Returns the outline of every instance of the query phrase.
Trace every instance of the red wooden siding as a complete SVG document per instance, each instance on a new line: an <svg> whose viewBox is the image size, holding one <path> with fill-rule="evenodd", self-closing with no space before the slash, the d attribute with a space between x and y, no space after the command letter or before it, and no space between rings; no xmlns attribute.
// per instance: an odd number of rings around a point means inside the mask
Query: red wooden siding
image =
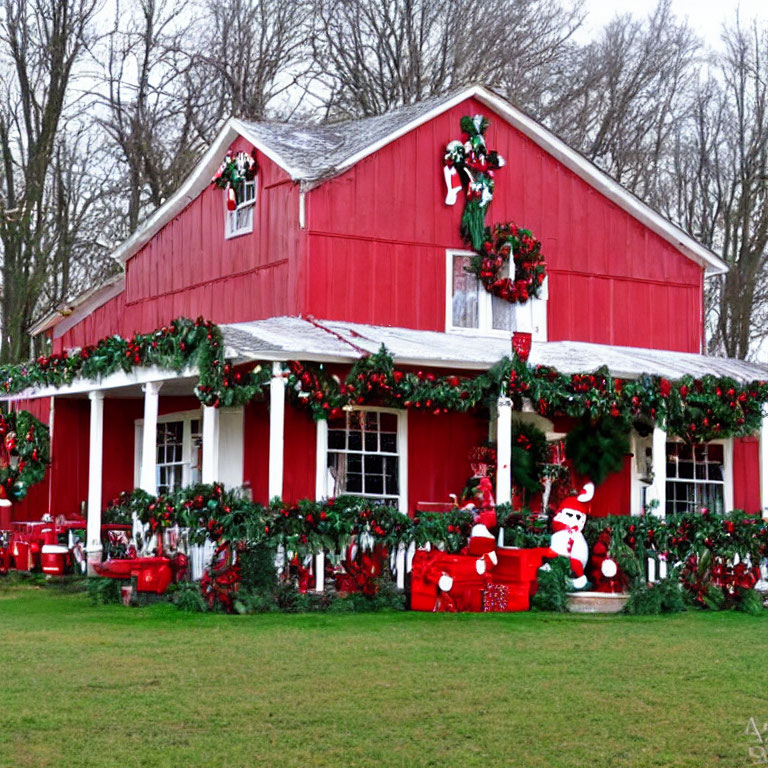
<svg viewBox="0 0 768 768"><path fill-rule="evenodd" d="M445 248L464 248L458 232L462 200L453 207L444 206L441 147L458 136L461 115L480 112L493 118L487 144L503 154L508 163L497 175L496 193L487 218L490 223L511 220L531 229L542 242L550 274L549 339L567 339L698 352L701 332L701 269L478 102L468 100L378 151L341 175L307 194L309 241L305 283L307 312L319 317L436 330L445 328Z"/></svg>
<svg viewBox="0 0 768 768"><path fill-rule="evenodd" d="M316 435L316 426L307 413L286 404L285 413L284 474L283 498L290 503L305 498L315 499ZM268 442L268 432L261 438ZM249 439L260 439L256 436Z"/></svg>
<svg viewBox="0 0 768 768"><path fill-rule="evenodd" d="M109 301L54 342L54 351L93 342L112 333L127 335L154 330L179 316L195 317L201 315L218 323L245 321L273 316L300 313L300 284L295 263L303 246L304 234L298 227L299 190L286 173L259 152L254 228L252 233L229 239L225 238L224 192L210 186L178 216L159 231L126 265L126 288L123 294ZM252 148L240 138L232 146L233 151Z"/></svg>
<svg viewBox="0 0 768 768"><path fill-rule="evenodd" d="M106 336L118 333L125 333L125 294L121 293L96 309L72 328L60 336L56 337L55 330L52 340L52 351L58 353L68 348L81 347L93 343Z"/></svg>
<svg viewBox="0 0 768 768"><path fill-rule="evenodd" d="M761 507L759 480L759 442L757 437L734 439L733 452L733 458L734 508L743 510L749 513L760 513Z"/></svg>
<svg viewBox="0 0 768 768"><path fill-rule="evenodd" d="M604 482L596 488L590 511L591 517L602 517L610 515L629 515L631 502L631 457L627 457L622 469L618 472L608 475Z"/></svg>
<svg viewBox="0 0 768 768"><path fill-rule="evenodd" d="M451 413L434 416L431 412L413 411L408 412L408 487L409 513L414 510L418 502L449 502L451 493L460 494L472 473L469 463L468 455L471 448L484 442L488 436L488 423L486 419L466 414Z"/></svg>
<svg viewBox="0 0 768 768"><path fill-rule="evenodd" d="M55 398L54 428L52 446L53 461L50 469L52 489L50 511L52 515L57 516L62 514L68 517L79 515L82 503L87 501L88 489L90 414L90 402L86 399ZM39 519L46 510L40 508L31 518Z"/></svg>
<svg viewBox="0 0 768 768"><path fill-rule="evenodd" d="M244 412L244 483L250 483L253 500L260 503L268 503L269 426L269 411L263 402L254 401L246 406ZM311 442L306 449L310 450ZM287 406L286 411L291 407Z"/></svg>
<svg viewBox="0 0 768 768"><path fill-rule="evenodd" d="M130 491L135 487L134 478L135 450L135 420L143 417L143 400L138 398L126 399L111 398L107 396L104 401L104 427L102 493L103 506L123 491ZM163 403L162 396L159 403Z"/></svg>
<svg viewBox="0 0 768 768"><path fill-rule="evenodd" d="M488 214L489 223L511 220L529 228L542 240L550 274L549 339L568 339L699 352L702 329L702 270L481 104L470 99L388 145L342 174L306 194L307 231L298 228L299 191L283 171L261 154L254 233L225 240L223 192L209 187L127 263L125 295L112 300L57 340L56 348L81 344L114 332L148 331L179 315L203 315L217 322L241 321L285 314L309 313L319 317L437 330L445 326L445 248L463 248L458 229L462 200L453 207L444 206L441 148L458 135L461 115L482 111L493 119L487 142L509 161L497 176L496 195ZM241 138L232 149L250 149Z"/></svg>

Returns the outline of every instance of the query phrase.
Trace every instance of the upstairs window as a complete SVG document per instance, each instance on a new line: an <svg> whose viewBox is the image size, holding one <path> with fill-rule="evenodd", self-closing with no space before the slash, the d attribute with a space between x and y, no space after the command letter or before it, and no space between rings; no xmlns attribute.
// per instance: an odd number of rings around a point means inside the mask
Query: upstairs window
<svg viewBox="0 0 768 768"><path fill-rule="evenodd" d="M530 300L524 304L512 303L489 293L474 275L466 271L472 252L448 250L447 254L446 271L447 276L446 307L446 331L467 331L474 330L486 335L507 335L513 331L532 332L534 340L546 341L546 286L542 298ZM509 277L508 273L503 273L501 277Z"/></svg>
<svg viewBox="0 0 768 768"><path fill-rule="evenodd" d="M227 154L212 181L215 186L224 191L225 217L225 234L227 238L253 232L254 206L256 199L256 182L258 167L255 149L250 154L244 151L233 154Z"/></svg>
<svg viewBox="0 0 768 768"><path fill-rule="evenodd" d="M256 179L239 181L233 188L235 199L235 206L233 210L227 210L226 233L227 238L249 233L253 231L254 205L256 198ZM229 200L229 192L225 199Z"/></svg>

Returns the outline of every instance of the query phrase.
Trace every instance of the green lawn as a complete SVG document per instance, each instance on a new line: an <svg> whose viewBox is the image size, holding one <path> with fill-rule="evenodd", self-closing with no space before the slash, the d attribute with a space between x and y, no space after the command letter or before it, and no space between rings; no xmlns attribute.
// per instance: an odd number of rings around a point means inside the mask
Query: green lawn
<svg viewBox="0 0 768 768"><path fill-rule="evenodd" d="M0 766L374 766L498 766L533 767L624 766L748 766L750 740L744 733L749 718L768 721L768 620L744 615L691 613L670 617L586 617L543 614L449 615L416 614L219 616L184 614L165 604L142 608L94 607L83 594L61 594L48 589L20 587L0 590Z"/></svg>

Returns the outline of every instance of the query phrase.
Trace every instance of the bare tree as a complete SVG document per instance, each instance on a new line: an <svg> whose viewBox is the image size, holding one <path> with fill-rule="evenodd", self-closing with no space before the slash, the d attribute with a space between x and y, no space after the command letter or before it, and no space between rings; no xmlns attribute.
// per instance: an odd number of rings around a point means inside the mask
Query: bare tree
<svg viewBox="0 0 768 768"><path fill-rule="evenodd" d="M690 112L696 81L695 75L699 42L685 22L677 22L671 10L671 0L660 0L654 12L644 21L628 16L618 16L605 27L598 39L574 53L572 68L562 71L561 81L543 116L553 129L624 185L653 204L658 204L663 198L659 184L665 181L665 163L670 157L669 144L675 130Z"/></svg>
<svg viewBox="0 0 768 768"><path fill-rule="evenodd" d="M519 105L529 108L538 104L545 90L540 85L541 75L568 52L568 42L582 20L582 2L570 3L567 9L556 0L322 0L315 0L312 41L316 80L312 90L324 104L326 117L372 116L477 81L507 92Z"/></svg>
<svg viewBox="0 0 768 768"><path fill-rule="evenodd" d="M727 48L718 61L723 93L719 100L719 139L712 160L716 163L709 191L710 207L716 215L718 230L712 241L718 248L731 270L713 292L711 348L735 357L747 357L768 335L768 33L753 26L749 29L742 28L738 22L726 31L723 38Z"/></svg>
<svg viewBox="0 0 768 768"><path fill-rule="evenodd" d="M202 21L206 32L200 36L195 55L197 65L194 72L198 92L205 96L207 113L225 117L231 115L250 120L259 120L292 112L296 106L278 105L279 98L290 91L298 95L297 83L305 78L308 67L308 38L311 3L307 0L211 0Z"/></svg>
<svg viewBox="0 0 768 768"><path fill-rule="evenodd" d="M4 0L0 10L0 37L5 53L0 63L2 94L0 98L0 242L2 246L2 338L0 360L18 360L27 349L27 331L32 321L43 288L50 275L54 260L48 243L51 207L56 203L50 198L52 172L57 152L59 134L68 100L73 71L89 40L89 25L95 10L96 0ZM59 223L66 228L67 222L59 219Z"/></svg>
<svg viewBox="0 0 768 768"><path fill-rule="evenodd" d="M184 15L185 6L175 0L137 0L127 7L116 5L113 30L107 35L104 79L105 93L101 100L103 108L98 120L118 150L115 172L122 173L122 181L128 197L125 234L135 230L142 218L160 205L188 173L205 145L198 128L202 117L201 103L197 93L189 88L193 57L191 23Z"/></svg>

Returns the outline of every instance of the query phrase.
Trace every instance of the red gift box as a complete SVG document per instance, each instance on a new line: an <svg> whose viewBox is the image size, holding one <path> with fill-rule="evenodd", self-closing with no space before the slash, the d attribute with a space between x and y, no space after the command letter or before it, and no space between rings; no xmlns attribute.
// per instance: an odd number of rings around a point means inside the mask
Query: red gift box
<svg viewBox="0 0 768 768"><path fill-rule="evenodd" d="M509 586L503 584L489 583L483 593L483 612L505 612L508 610L509 596Z"/></svg>
<svg viewBox="0 0 768 768"><path fill-rule="evenodd" d="M522 582L498 583L494 582L488 584L483 594L483 611L488 612L509 612L528 611L530 606L529 582Z"/></svg>
<svg viewBox="0 0 768 768"><path fill-rule="evenodd" d="M499 561L493 572L494 582L506 583L511 582L532 582L535 586L537 579L537 573L544 561L544 556L547 552L547 548L522 548L500 547L496 550Z"/></svg>
<svg viewBox="0 0 768 768"><path fill-rule="evenodd" d="M438 551L417 550L414 556L411 578L411 609L423 611L468 611L481 612L483 591L486 585L486 578L477 573L477 557L465 555L451 555ZM438 582L443 574L449 575L453 580L453 584L449 592L443 592L438 589Z"/></svg>

